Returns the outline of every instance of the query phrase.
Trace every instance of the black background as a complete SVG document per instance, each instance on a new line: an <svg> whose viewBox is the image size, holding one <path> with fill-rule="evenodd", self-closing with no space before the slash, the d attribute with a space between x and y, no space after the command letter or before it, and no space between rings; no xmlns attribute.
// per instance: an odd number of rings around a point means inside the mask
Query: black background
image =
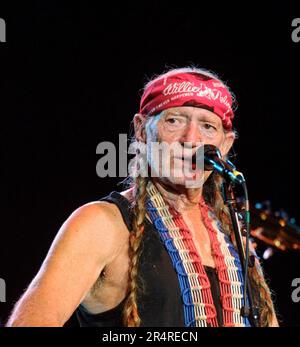
<svg viewBox="0 0 300 347"><path fill-rule="evenodd" d="M13 2L0 4L0 17L7 21L7 43L0 43L0 99L1 211L0 278L5 279L7 288L7 303L0 303L0 321L4 323L12 307L38 270L59 227L74 209L87 202L98 199L113 190L121 190L120 178L98 178L95 169L97 160L96 147L100 141L111 141L117 144L119 133L128 133L133 115L137 112L142 88L147 79L169 67L180 67L193 64L215 71L235 92L239 106L236 115L235 126L240 134L235 146L237 167L246 175L251 202L271 200L274 210L282 208L299 220L298 200L299 186L297 169L299 130L300 43L294 43L291 38L293 19L300 16L296 8L286 2L284 6L271 5L263 9L249 1L239 5L212 3L210 7L199 1L180 2L159 1L98 4L87 2L69 4L59 1ZM298 253L276 253L265 265L272 287L277 295L276 304L284 325L300 325L299 305L291 301L291 280L300 276ZM68 324L75 325L74 319Z"/></svg>

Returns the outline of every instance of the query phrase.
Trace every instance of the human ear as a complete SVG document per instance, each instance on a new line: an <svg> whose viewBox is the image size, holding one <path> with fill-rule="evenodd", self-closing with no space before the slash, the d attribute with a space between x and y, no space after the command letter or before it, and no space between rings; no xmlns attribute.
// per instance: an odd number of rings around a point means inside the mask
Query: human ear
<svg viewBox="0 0 300 347"><path fill-rule="evenodd" d="M139 114L135 114L133 121L134 122L134 126L135 136L137 140L142 142L146 142L146 134L145 130L146 116L138 113Z"/></svg>
<svg viewBox="0 0 300 347"><path fill-rule="evenodd" d="M222 157L225 157L228 153L230 150L234 142L236 136L235 135L234 131L227 131L229 132L225 132L225 136L223 141L220 147L220 150Z"/></svg>

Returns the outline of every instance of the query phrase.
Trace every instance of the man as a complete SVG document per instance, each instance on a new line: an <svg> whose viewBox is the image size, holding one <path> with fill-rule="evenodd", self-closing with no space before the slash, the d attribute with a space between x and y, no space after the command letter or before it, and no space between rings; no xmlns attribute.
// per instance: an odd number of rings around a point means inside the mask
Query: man
<svg viewBox="0 0 300 347"><path fill-rule="evenodd" d="M145 87L139 111L134 118L136 141L145 144L147 156L147 175L141 175L141 152L136 157L136 172L132 174L132 187L121 193L114 192L100 201L89 203L76 210L63 225L54 241L40 270L23 296L16 305L8 322L7 326L62 326L76 309L80 324L86 326L249 326L251 322L240 314L244 303L242 274L229 217L220 192L221 177L210 171L204 171L194 165L192 159L202 144L211 144L219 149L223 157L227 155L235 139L232 123L234 116L234 105L233 96L227 87L215 75L201 69L185 68L171 70L149 82ZM277 322L269 290L266 284L257 259L255 266L249 270L251 282L254 288L254 302L259 308L260 326L276 326ZM163 160L156 160L151 146L154 142L175 146ZM164 175L163 163L166 159L170 165L169 175Z"/></svg>

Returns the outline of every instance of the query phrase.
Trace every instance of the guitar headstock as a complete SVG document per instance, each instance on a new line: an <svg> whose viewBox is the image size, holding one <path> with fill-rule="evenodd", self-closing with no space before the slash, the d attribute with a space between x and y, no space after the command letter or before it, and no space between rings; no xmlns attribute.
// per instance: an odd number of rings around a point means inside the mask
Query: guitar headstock
<svg viewBox="0 0 300 347"><path fill-rule="evenodd" d="M282 251L300 250L300 227L295 224L295 219L289 217L287 213L283 210L272 212L270 202L267 201L262 203L257 203L253 206L250 207L251 219L251 236L276 249Z"/></svg>

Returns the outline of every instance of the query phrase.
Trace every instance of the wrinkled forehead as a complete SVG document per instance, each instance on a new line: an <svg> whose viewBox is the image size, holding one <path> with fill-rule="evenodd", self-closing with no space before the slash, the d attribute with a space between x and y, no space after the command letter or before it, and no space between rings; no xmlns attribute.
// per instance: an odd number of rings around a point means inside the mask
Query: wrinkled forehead
<svg viewBox="0 0 300 347"><path fill-rule="evenodd" d="M201 107L186 106L169 108L161 112L161 116L167 116L171 115L178 116L182 116L187 118L191 120L193 119L198 120L196 119L205 120L209 120L221 125L223 123L222 122L219 116L213 112L213 109L209 107L204 105L205 106Z"/></svg>
<svg viewBox="0 0 300 347"><path fill-rule="evenodd" d="M162 121L171 116L176 116L185 118L190 121L194 120L197 121L206 121L211 122L222 127L222 122L219 116L217 115L209 109L205 107L194 107L185 106L181 107L175 107L169 108L157 114L152 117L149 117L147 123L153 125L157 125L159 121Z"/></svg>

